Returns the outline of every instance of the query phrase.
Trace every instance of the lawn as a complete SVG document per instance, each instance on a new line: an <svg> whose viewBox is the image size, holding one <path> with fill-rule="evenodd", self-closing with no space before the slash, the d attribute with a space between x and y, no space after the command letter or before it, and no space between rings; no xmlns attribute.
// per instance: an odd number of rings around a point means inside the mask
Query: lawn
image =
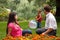
<svg viewBox="0 0 60 40"><path fill-rule="evenodd" d="M0 22L0 40L2 40L2 37L3 39L6 35L6 29L7 25L6 27L7 23L8 22ZM34 34L36 34L35 31L37 29L30 29L28 26L28 22L19 22L20 26L25 30L25 29L29 29L33 31L31 32ZM57 32L57 36L60 36L60 28L59 30L60 26L60 22L58 22L58 27ZM44 26L45 22L43 20L42 23L42 28Z"/></svg>

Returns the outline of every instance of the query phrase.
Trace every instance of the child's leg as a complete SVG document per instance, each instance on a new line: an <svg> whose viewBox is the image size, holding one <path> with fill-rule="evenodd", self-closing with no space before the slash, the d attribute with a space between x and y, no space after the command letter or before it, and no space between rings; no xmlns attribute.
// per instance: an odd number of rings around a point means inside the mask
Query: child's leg
<svg viewBox="0 0 60 40"><path fill-rule="evenodd" d="M37 28L41 28L41 23L39 22L37 22Z"/></svg>
<svg viewBox="0 0 60 40"><path fill-rule="evenodd" d="M25 34L32 34L32 31L30 30L23 30L22 33L23 36L25 36Z"/></svg>

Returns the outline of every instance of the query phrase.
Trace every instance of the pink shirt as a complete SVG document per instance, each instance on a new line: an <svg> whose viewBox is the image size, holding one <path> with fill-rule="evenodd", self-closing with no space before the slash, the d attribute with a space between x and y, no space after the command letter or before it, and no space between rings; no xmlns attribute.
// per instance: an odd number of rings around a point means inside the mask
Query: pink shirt
<svg viewBox="0 0 60 40"><path fill-rule="evenodd" d="M22 36L22 31L19 25L16 24L16 25L13 23L9 23L8 28L12 28L12 30L10 34L12 34L10 35L14 37L18 36Z"/></svg>

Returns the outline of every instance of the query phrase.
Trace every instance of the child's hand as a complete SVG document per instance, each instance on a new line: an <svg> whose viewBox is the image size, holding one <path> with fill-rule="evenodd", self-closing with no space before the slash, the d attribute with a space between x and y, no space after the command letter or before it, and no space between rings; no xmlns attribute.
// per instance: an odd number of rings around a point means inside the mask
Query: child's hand
<svg viewBox="0 0 60 40"><path fill-rule="evenodd" d="M35 18L37 19L37 15Z"/></svg>
<svg viewBox="0 0 60 40"><path fill-rule="evenodd" d="M23 30L22 27L21 30Z"/></svg>
<svg viewBox="0 0 60 40"><path fill-rule="evenodd" d="M38 21L40 19L35 19Z"/></svg>

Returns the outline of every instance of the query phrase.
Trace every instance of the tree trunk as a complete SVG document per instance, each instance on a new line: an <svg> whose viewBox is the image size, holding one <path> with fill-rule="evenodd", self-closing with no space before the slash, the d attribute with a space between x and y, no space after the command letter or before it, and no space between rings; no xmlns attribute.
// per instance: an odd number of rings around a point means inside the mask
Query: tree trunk
<svg viewBox="0 0 60 40"><path fill-rule="evenodd" d="M60 17L60 0L56 0L56 17Z"/></svg>
<svg viewBox="0 0 60 40"><path fill-rule="evenodd" d="M56 0L56 19L59 23L60 21L60 0Z"/></svg>

